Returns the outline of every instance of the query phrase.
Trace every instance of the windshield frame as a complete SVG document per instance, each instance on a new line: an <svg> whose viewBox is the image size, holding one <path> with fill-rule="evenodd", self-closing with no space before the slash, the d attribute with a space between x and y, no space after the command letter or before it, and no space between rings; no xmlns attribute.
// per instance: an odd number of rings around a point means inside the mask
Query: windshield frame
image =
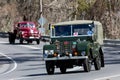
<svg viewBox="0 0 120 80"><path fill-rule="evenodd" d="M52 26L51 31L51 37L73 37L86 36L92 36L90 35L85 34L81 35L75 35L77 36L73 35L74 30L73 32L74 28L75 29L76 26L79 30L84 29L85 29L85 28L92 31L93 33L94 25L90 23L86 24L78 24L74 25L76 24L72 25L64 25L56 26L58 25ZM55 29L59 27L64 27L65 28L69 27L70 31L70 34L68 35L62 35L60 36L61 35L56 36L58 35L55 35L57 30ZM67 28L67 30L68 30L68 29Z"/></svg>

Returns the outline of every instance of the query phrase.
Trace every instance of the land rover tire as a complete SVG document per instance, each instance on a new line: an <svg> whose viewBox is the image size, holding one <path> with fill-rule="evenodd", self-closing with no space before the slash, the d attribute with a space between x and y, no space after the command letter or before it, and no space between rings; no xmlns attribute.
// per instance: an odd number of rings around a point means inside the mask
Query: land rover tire
<svg viewBox="0 0 120 80"><path fill-rule="evenodd" d="M64 73L62 74L66 73L66 67L64 66L60 66L60 69L61 73Z"/></svg>
<svg viewBox="0 0 120 80"><path fill-rule="evenodd" d="M100 70L101 68L101 63L100 56L97 56L94 60L94 64L95 70Z"/></svg>
<svg viewBox="0 0 120 80"><path fill-rule="evenodd" d="M46 69L48 74L54 74L54 63L51 61L46 61Z"/></svg>
<svg viewBox="0 0 120 80"><path fill-rule="evenodd" d="M104 55L102 49L100 48L99 50L101 62L101 67L104 67L105 66L104 59Z"/></svg>
<svg viewBox="0 0 120 80"><path fill-rule="evenodd" d="M87 60L86 58L83 62L83 67L85 72L90 72L91 68L91 64L89 60L89 57Z"/></svg>
<svg viewBox="0 0 120 80"><path fill-rule="evenodd" d="M104 57L105 56L101 55L101 67L104 67L105 66L104 61Z"/></svg>

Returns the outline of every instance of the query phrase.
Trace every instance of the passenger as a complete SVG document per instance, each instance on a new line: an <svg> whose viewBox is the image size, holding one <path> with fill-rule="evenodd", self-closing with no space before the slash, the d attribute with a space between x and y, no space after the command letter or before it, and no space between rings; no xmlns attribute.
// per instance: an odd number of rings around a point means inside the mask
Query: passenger
<svg viewBox="0 0 120 80"><path fill-rule="evenodd" d="M91 28L90 27L87 33L87 35L92 36L93 32Z"/></svg>

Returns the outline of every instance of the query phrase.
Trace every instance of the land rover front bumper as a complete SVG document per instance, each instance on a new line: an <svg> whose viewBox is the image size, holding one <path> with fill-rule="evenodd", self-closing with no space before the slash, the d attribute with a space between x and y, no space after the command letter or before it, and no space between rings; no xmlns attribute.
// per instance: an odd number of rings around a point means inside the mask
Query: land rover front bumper
<svg viewBox="0 0 120 80"><path fill-rule="evenodd" d="M66 56L64 57L56 57L48 58L44 58L45 61L50 61L54 60L52 61L57 60L68 60L73 59L71 60L80 59L87 59L89 57L87 56L76 56L68 57L70 56Z"/></svg>

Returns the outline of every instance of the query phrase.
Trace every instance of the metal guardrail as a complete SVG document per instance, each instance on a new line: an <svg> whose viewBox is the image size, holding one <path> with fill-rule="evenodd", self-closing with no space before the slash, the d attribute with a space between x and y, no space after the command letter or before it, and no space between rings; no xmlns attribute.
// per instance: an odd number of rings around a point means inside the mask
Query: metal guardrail
<svg viewBox="0 0 120 80"><path fill-rule="evenodd" d="M8 33L6 32L0 32L0 37L5 38L9 37Z"/></svg>
<svg viewBox="0 0 120 80"><path fill-rule="evenodd" d="M0 32L0 37L3 38L8 38L9 36L10 35L6 32ZM49 41L50 40L50 36L46 35L45 36L41 36L41 40L44 41Z"/></svg>
<svg viewBox="0 0 120 80"><path fill-rule="evenodd" d="M116 44L120 44L120 38L119 40L115 40L109 39L108 40L104 40L104 43L111 43Z"/></svg>
<svg viewBox="0 0 120 80"><path fill-rule="evenodd" d="M46 35L42 36L41 35L41 40L47 42L51 41L50 40L50 36Z"/></svg>
<svg viewBox="0 0 120 80"><path fill-rule="evenodd" d="M107 47L120 47L120 40L119 40L107 39L109 40L104 40L104 46Z"/></svg>
<svg viewBox="0 0 120 80"><path fill-rule="evenodd" d="M108 40L104 40L104 46L120 46L120 39L118 40L106 39ZM45 41L49 41L50 40L50 36L46 35L42 36L41 35L41 40ZM8 33L6 32L0 32L0 37L5 38L9 37Z"/></svg>

